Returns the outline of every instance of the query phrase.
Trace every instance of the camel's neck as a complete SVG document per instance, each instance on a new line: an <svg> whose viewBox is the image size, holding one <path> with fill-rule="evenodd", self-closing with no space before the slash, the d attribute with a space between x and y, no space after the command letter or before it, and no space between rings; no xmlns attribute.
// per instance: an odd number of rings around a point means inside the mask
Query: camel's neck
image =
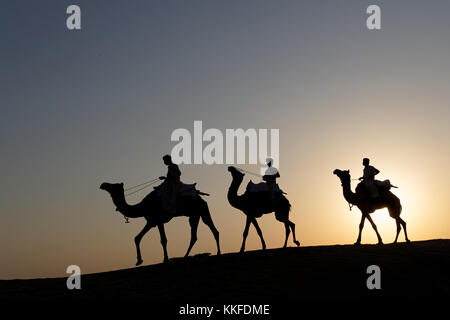
<svg viewBox="0 0 450 320"><path fill-rule="evenodd" d="M237 193L240 186L242 182L242 179L237 179L233 178L232 182L228 190L227 197L230 204L234 207L240 209L241 207L241 203L240 198Z"/></svg>
<svg viewBox="0 0 450 320"><path fill-rule="evenodd" d="M351 204L356 205L357 205L357 199L356 194L352 192L350 184L350 179L347 181L340 181L342 182L343 192L344 198L347 199L345 200Z"/></svg>
<svg viewBox="0 0 450 320"><path fill-rule="evenodd" d="M140 211L137 205L130 205L126 202L124 193L119 194L111 195L113 202L116 207L116 210L123 214L123 215L127 217L132 218L142 217L143 215Z"/></svg>

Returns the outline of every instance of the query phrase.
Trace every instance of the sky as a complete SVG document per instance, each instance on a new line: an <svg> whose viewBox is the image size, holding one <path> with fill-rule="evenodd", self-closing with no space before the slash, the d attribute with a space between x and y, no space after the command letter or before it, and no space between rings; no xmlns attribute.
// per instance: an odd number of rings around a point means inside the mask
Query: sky
<svg viewBox="0 0 450 320"><path fill-rule="evenodd" d="M352 179L362 175L361 159L368 156L380 171L379 178L392 180L403 206L402 218L406 221L410 240L450 238L449 162L450 74L450 3L446 1L353 1L272 0L106 1L16 0L0 2L0 109L0 169L2 180L0 187L0 279L51 277L65 276L67 265L79 265L83 274L133 267L136 260L133 238L145 224L143 219L132 219L128 225L116 211L109 195L98 188L102 182L123 182L129 187L165 174L166 170L161 158L172 150L171 132L180 127L193 131L194 120L202 121L204 129L216 128L222 131L235 128L279 129L279 184L292 204L291 219L296 225L297 237L304 246L354 243L361 215L357 209L349 210L334 169L351 169ZM220 233L222 252L237 252L240 247L245 221L244 214L227 203L226 195L231 179L226 165L180 165L183 180L212 195L206 198L215 224ZM169 257L184 256L190 237L188 218L179 216L166 225ZM285 227L271 214L258 219L269 249L282 247ZM141 246L144 264L161 263L163 255L157 230L152 229L143 240ZM385 243L394 241L396 226L385 209L371 214ZM197 242L191 254L215 253L215 242L207 227L201 223ZM66 7L75 3L81 7L81 30L66 29ZM381 30L368 30L366 9L372 3L381 7ZM247 242L247 250L259 250L261 243L252 227ZM363 243L376 243L375 233L367 223L363 233ZM147 194L143 191L127 198L130 204L137 203ZM260 165L242 165L244 169L258 173ZM246 174L240 193L248 181L259 179Z"/></svg>

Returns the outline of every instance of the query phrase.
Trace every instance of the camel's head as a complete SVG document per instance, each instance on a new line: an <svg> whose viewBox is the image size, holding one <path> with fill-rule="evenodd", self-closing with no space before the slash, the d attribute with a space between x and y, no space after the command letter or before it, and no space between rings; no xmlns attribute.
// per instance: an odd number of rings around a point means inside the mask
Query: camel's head
<svg viewBox="0 0 450 320"><path fill-rule="evenodd" d="M111 184L113 183L107 183L105 182L100 185L100 189L103 190L104 190L111 194L111 196L119 195L124 193L124 187L123 189L124 184L122 183L117 183Z"/></svg>
<svg viewBox="0 0 450 320"><path fill-rule="evenodd" d="M241 172L234 167L229 165L228 170L231 174L234 180L235 179L240 179L240 181L242 181L245 174Z"/></svg>
<svg viewBox="0 0 450 320"><path fill-rule="evenodd" d="M333 174L337 175L340 179L342 181L350 181L350 170L343 170L335 169L333 172Z"/></svg>

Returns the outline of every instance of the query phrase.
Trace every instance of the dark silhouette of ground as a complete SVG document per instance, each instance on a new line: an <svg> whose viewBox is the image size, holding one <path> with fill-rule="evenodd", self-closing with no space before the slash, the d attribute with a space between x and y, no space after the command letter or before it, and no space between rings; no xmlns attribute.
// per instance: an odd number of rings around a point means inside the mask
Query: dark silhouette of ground
<svg viewBox="0 0 450 320"><path fill-rule="evenodd" d="M240 251L242 253L245 249L245 245L249 230L250 224L253 224L261 241L263 251L266 247L262 232L257 222L256 218L260 217L264 214L275 212L276 219L285 225L285 241L283 247L287 247L287 242L292 229L293 241L298 247L301 244L297 241L295 231L295 224L289 220L289 214L291 206L287 198L283 194L278 192L277 198L274 202L269 193L270 192L246 192L239 196L238 194L238 190L243 180L245 174L241 172L234 167L230 166L228 169L232 176L232 181L227 194L227 198L231 206L232 206L240 210L247 216L243 236L243 240Z"/></svg>
<svg viewBox="0 0 450 320"><path fill-rule="evenodd" d="M152 303L172 301L183 303L190 301L206 303L262 301L288 301L302 299L358 299L368 301L375 299L450 299L450 240L431 240L417 242L380 245L342 245L289 248L226 254L219 256L210 256L203 254L185 259L175 259L166 263L103 273L84 275L81 279L81 290L66 290L66 278L0 281L0 300L10 299L65 300L113 299L113 298L129 300L144 299ZM368 265L378 265L381 270L381 290L367 290L366 281L369 276L366 272Z"/></svg>

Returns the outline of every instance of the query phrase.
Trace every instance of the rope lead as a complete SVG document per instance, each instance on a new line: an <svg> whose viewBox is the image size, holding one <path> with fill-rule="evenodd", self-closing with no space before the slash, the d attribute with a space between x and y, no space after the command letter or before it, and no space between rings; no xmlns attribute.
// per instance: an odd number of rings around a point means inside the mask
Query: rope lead
<svg viewBox="0 0 450 320"><path fill-rule="evenodd" d="M262 175L251 172L237 167L234 167L239 171L244 172L255 176L262 177Z"/></svg>

